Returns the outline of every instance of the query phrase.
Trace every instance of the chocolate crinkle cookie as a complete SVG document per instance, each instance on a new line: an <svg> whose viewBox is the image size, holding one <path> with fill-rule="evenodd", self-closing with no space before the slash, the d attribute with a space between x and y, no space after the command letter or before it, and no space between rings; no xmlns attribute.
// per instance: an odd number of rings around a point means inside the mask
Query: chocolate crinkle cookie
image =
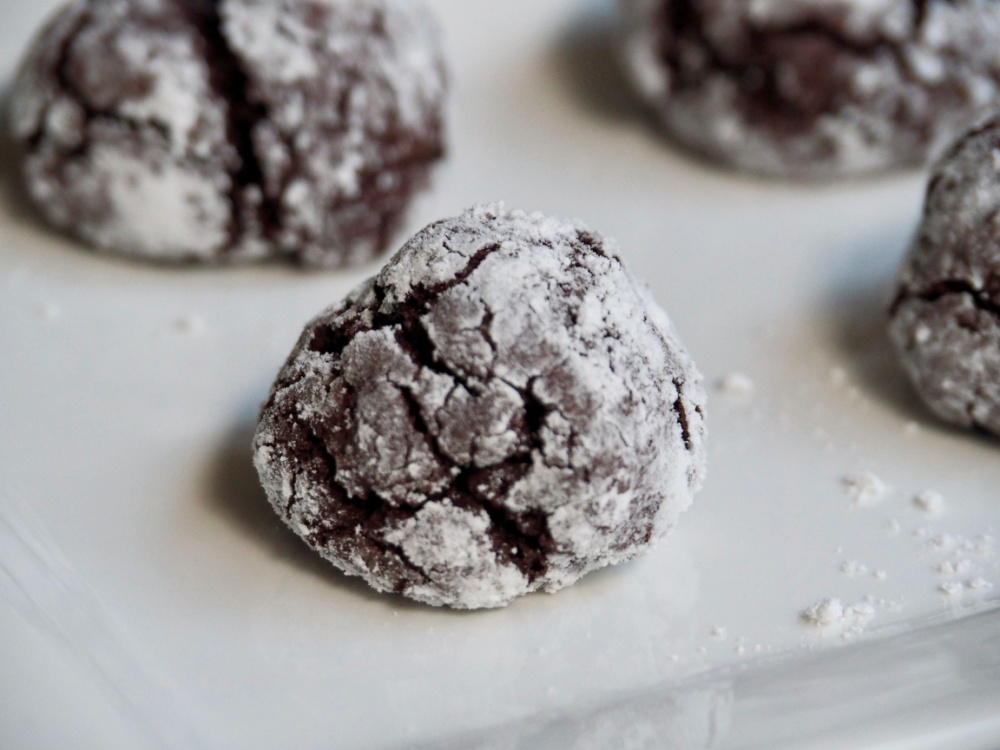
<svg viewBox="0 0 1000 750"><path fill-rule="evenodd" d="M413 237L379 274L309 323L274 385L255 436L255 460L266 492L277 513L314 549L348 574L361 576L379 591L397 592L425 603L463 608L497 607L533 590L557 591L594 569L634 558L670 530L701 484L706 467L703 382L667 317L602 239L579 224L511 211L491 204L431 225Z"/></svg>
<svg viewBox="0 0 1000 750"><path fill-rule="evenodd" d="M890 311L890 335L905 368L923 401L941 418L956 424L1000 434L1000 119L992 119L968 132L935 167L929 186L921 225L902 268L898 293Z"/></svg>
<svg viewBox="0 0 1000 750"><path fill-rule="evenodd" d="M435 24L417 0L78 0L60 10L33 44L12 90L11 127L24 152L24 173L30 195L48 221L99 248L124 255L171 262L225 262L282 256L308 266L339 266L368 259L386 247L415 191L426 185L429 168L442 155L442 112L446 81Z"/></svg>
<svg viewBox="0 0 1000 750"><path fill-rule="evenodd" d="M1000 103L1000 3L995 0L622 0L626 12L625 57L636 86L661 117L667 131L680 143L712 159L754 172L797 178L828 178L926 164L984 113Z"/></svg>

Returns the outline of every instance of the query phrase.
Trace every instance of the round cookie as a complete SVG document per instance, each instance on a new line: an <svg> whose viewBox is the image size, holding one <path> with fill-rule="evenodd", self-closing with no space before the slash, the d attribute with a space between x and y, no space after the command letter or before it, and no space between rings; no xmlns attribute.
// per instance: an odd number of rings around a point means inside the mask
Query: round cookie
<svg viewBox="0 0 1000 750"><path fill-rule="evenodd" d="M612 252L609 243L580 225L491 206L480 206L421 230L377 275L309 323L277 379L262 414L254 442L256 465L273 508L311 547L348 574L361 576L378 590L397 592L428 604L467 608L497 607L534 590L557 591L594 569L627 560L647 549L672 528L700 486L705 472L704 387L669 319Z"/></svg>
<svg viewBox="0 0 1000 750"><path fill-rule="evenodd" d="M47 221L103 250L151 260L177 262L228 262L280 256L308 266L336 266L365 261L386 248L415 192L425 185L430 167L442 155L445 76L437 32L425 8L415 0L76 0L57 13L30 49L12 91L11 127L24 152L23 169L29 193Z"/></svg>
<svg viewBox="0 0 1000 750"><path fill-rule="evenodd" d="M656 111L671 136L684 145L716 161L750 171L785 177L828 178L927 163L985 112L1000 104L1000 3L985 0L622 0L626 13L625 59L636 87Z"/></svg>
<svg viewBox="0 0 1000 750"><path fill-rule="evenodd" d="M941 418L964 427L973 427L1000 434L1000 119L993 118L964 135L936 166L929 183L922 222L901 271L898 294L890 310L890 335L906 371L924 402Z"/></svg>

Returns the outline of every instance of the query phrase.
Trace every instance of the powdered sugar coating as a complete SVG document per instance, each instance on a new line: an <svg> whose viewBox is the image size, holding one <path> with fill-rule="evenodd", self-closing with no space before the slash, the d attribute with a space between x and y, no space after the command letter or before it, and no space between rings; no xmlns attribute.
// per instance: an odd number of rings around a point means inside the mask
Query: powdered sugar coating
<svg viewBox="0 0 1000 750"><path fill-rule="evenodd" d="M626 12L625 59L637 88L658 113L670 134L683 144L711 158L748 170L782 176L826 178L926 163L997 102L1000 91L1000 4L987 0L622 0Z"/></svg>
<svg viewBox="0 0 1000 750"><path fill-rule="evenodd" d="M890 311L890 335L903 364L922 399L939 417L965 427L977 427L1000 435L1000 119L993 118L968 132L935 167L928 188L922 222L901 270L898 295Z"/></svg>
<svg viewBox="0 0 1000 750"><path fill-rule="evenodd" d="M255 460L268 496L279 515L315 549L348 574L363 576L377 590L398 592L430 604L466 608L496 607L533 590L556 591L599 567L628 560L651 546L673 526L702 482L705 469L704 387L668 318L610 250L610 244L581 225L492 207L479 206L420 231L377 276L311 321L274 385L255 438Z"/></svg>
<svg viewBox="0 0 1000 750"><path fill-rule="evenodd" d="M105 250L162 261L241 261L277 256L316 266L337 266L366 260L386 247L415 191L425 185L429 168L442 154L445 78L437 30L418 0L77 0L58 13L35 42L16 81L12 99L11 129L25 151L24 170L30 195L50 222Z"/></svg>

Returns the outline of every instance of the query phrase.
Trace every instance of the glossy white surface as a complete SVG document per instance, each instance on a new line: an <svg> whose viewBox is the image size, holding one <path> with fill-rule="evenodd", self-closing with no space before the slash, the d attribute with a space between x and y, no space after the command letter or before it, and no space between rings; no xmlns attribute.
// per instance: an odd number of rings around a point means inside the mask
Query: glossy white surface
<svg viewBox="0 0 1000 750"><path fill-rule="evenodd" d="M663 141L631 103L607 56L604 5L570 0L493 2L435 0L453 62L452 153L407 231L481 200L505 199L512 207L578 217L620 242L622 256L653 289L711 384L740 371L755 383L751 395L711 392L709 482L672 536L642 561L599 573L556 595L533 595L499 611L469 614L435 610L372 593L316 558L274 518L256 482L247 448L258 405L306 319L377 269L312 275L281 267L172 271L103 259L40 227L20 202L9 148L3 147L0 203L0 746L12 747L142 748L405 747L602 703L625 691L661 691L685 678L769 653L839 646L842 636L802 625L800 612L827 596L852 604L871 594L874 613L855 639L885 628L904 630L931 615L974 612L1000 591L999 547L986 536L1000 531L1000 442L939 426L914 402L887 348L881 321L895 268L920 208L924 177L913 174L825 187L755 181L692 162ZM55 4L20 1L0 5L0 71L6 80L37 22ZM891 487L879 505L853 508L840 479L869 469ZM945 496L945 511L930 517L911 503L912 494L930 487ZM938 586L978 576L998 587L946 596ZM967 560L970 569L948 576L935 571L940 562Z"/></svg>

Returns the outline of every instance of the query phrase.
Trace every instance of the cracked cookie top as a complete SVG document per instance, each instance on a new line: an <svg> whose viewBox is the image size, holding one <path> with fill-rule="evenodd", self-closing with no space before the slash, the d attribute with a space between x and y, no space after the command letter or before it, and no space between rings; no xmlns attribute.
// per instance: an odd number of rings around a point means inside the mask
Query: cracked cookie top
<svg viewBox="0 0 1000 750"><path fill-rule="evenodd" d="M972 427L1000 434L1000 119L994 117L978 126L961 138L936 166L929 183L921 225L901 269L898 294L890 310L890 335L902 362L923 401L940 417L964 427Z"/></svg>
<svg viewBox="0 0 1000 750"><path fill-rule="evenodd" d="M684 145L711 158L747 170L781 176L824 178L925 164L996 103L1000 90L1000 4L994 0L622 0L628 18L624 55L636 86L659 114L669 133Z"/></svg>
<svg viewBox="0 0 1000 750"><path fill-rule="evenodd" d="M430 604L467 608L497 607L528 591L561 589L593 569L631 559L666 533L689 505L705 474L704 390L700 376L665 314L613 253L609 243L581 225L489 205L431 225L413 237L377 276L309 323L272 389L255 437L255 461L268 496L280 516L317 551L347 573L361 576L380 591L393 591Z"/></svg>
<svg viewBox="0 0 1000 750"><path fill-rule="evenodd" d="M29 192L47 221L99 248L121 254L168 262L227 262L280 256L310 266L338 266L366 260L385 249L414 193L425 185L430 167L443 153L444 70L436 28L419 0L79 0L60 10L35 41L14 84L10 126L24 153L24 172Z"/></svg>

